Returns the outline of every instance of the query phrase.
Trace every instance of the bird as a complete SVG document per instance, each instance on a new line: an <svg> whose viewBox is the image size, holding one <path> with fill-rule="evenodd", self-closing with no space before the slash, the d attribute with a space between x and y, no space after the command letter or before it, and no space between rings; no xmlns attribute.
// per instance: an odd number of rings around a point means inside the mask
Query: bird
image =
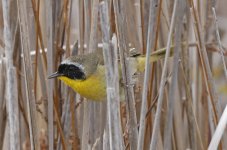
<svg viewBox="0 0 227 150"><path fill-rule="evenodd" d="M96 50L96 51L86 54L71 56L62 61L58 67L57 71L49 76L48 79L57 78L62 81L68 86L70 87L81 96L90 100L97 101L104 101L106 98L106 85L105 68L102 50ZM131 55L133 56L129 56L132 66L129 67L134 67L136 71L140 72L144 71L145 67L145 62L146 58L144 55L136 54ZM155 62L165 57L165 52L166 52L165 48L152 52L150 56L150 62Z"/></svg>

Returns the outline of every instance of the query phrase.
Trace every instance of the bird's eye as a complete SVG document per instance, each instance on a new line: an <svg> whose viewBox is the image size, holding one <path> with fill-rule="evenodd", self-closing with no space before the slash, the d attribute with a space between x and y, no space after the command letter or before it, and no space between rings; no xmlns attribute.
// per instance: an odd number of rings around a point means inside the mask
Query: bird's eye
<svg viewBox="0 0 227 150"><path fill-rule="evenodd" d="M58 73L61 73L61 75L64 71L66 67L66 65L62 64L58 67Z"/></svg>
<svg viewBox="0 0 227 150"><path fill-rule="evenodd" d="M61 64L58 69L58 72L63 74L65 76L71 79L77 79L82 80L86 79L86 77L83 71L78 67L72 64Z"/></svg>

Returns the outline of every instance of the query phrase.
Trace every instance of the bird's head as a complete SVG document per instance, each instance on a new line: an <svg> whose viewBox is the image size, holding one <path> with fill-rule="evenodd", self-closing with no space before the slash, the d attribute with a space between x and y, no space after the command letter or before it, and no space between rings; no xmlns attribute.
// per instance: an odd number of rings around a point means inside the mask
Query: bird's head
<svg viewBox="0 0 227 150"><path fill-rule="evenodd" d="M48 77L48 79L60 77L66 77L70 79L77 80L85 80L86 78L86 76L83 65L79 63L71 61L70 59L67 59L61 63L58 68L57 72L54 73Z"/></svg>

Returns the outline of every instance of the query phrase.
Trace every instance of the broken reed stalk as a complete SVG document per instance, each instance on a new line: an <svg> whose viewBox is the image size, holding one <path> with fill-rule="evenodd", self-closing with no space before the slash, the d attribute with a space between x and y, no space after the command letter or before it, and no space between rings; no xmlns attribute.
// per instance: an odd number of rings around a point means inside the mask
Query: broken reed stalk
<svg viewBox="0 0 227 150"><path fill-rule="evenodd" d="M114 149L123 150L123 141L121 125L120 120L120 106L119 85L119 80L118 63L117 50L110 42L110 21L108 12L108 5L107 1L104 1L100 3L100 19L102 32L103 46L103 53L106 71L107 95L107 106L108 118L109 136L110 150L116 150ZM115 43L112 43L116 45L116 36L114 36L113 39Z"/></svg>

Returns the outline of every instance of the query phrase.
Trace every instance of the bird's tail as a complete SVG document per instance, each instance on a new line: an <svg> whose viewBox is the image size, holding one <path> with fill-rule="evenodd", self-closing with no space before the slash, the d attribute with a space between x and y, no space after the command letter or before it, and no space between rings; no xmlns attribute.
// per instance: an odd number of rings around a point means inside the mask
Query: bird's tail
<svg viewBox="0 0 227 150"><path fill-rule="evenodd" d="M161 48L163 49L160 49L151 53L150 58L150 62L155 62L164 58L165 58L166 50L166 48ZM139 72L143 72L145 68L146 56L142 55L137 56L139 55L135 56L137 66L136 67ZM170 56L172 56L173 52L174 46L171 46L170 52Z"/></svg>

